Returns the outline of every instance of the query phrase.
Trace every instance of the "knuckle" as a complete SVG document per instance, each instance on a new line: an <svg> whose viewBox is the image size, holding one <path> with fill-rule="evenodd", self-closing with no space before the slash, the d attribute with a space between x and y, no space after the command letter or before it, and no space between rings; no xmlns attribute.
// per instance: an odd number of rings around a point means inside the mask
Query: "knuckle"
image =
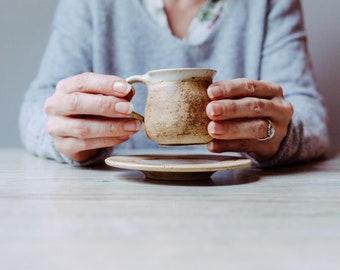
<svg viewBox="0 0 340 270"><path fill-rule="evenodd" d="M57 132L56 131L56 125L54 125L52 121L48 120L46 124L46 129L47 133L53 137L55 136Z"/></svg>
<svg viewBox="0 0 340 270"><path fill-rule="evenodd" d="M109 97L103 96L99 96L99 109L101 110L102 114L105 114L107 111L108 109L108 105L109 107L110 105L108 101Z"/></svg>
<svg viewBox="0 0 340 270"><path fill-rule="evenodd" d="M100 95L102 96L99 96L99 109L102 115L111 115L114 110L115 110L114 106L115 104L113 98L114 97L108 96Z"/></svg>
<svg viewBox="0 0 340 270"><path fill-rule="evenodd" d="M280 99L277 103L278 107L279 106L283 116L286 116L291 117L294 113L294 108L292 104L286 100L284 99Z"/></svg>
<svg viewBox="0 0 340 270"><path fill-rule="evenodd" d="M84 139L89 137L91 133L91 128L89 124L85 121L77 121L75 125L75 133L77 138Z"/></svg>
<svg viewBox="0 0 340 270"><path fill-rule="evenodd" d="M287 112L291 115L290 116L294 114L294 108L292 104L288 102L286 102L286 108Z"/></svg>
<svg viewBox="0 0 340 270"><path fill-rule="evenodd" d="M238 105L236 101L230 101L230 102L227 107L228 111L229 114L233 115L237 114L237 113L239 109L238 110Z"/></svg>
<svg viewBox="0 0 340 270"><path fill-rule="evenodd" d="M91 148L91 145L90 140L81 139L77 139L76 141L75 139L75 144L77 151L78 152L87 150Z"/></svg>
<svg viewBox="0 0 340 270"><path fill-rule="evenodd" d="M234 88L235 81L233 80L224 80L226 81L217 82L213 84L220 88L223 93L224 96L227 96L230 91Z"/></svg>
<svg viewBox="0 0 340 270"><path fill-rule="evenodd" d="M71 147L73 144L73 140L69 138L65 139L64 138L62 139L59 138L54 140L54 145L57 151L64 154L69 154L67 153L71 152L72 147Z"/></svg>
<svg viewBox="0 0 340 270"><path fill-rule="evenodd" d="M81 104L80 104L81 102L80 97L80 93L74 93L70 95L69 95L67 99L66 100L66 104L68 109L71 114L73 113L73 114L78 112Z"/></svg>
<svg viewBox="0 0 340 270"><path fill-rule="evenodd" d="M255 81L250 79L246 79L244 83L245 84L245 88L248 92L250 94L254 94L256 90L256 83Z"/></svg>
<svg viewBox="0 0 340 270"><path fill-rule="evenodd" d="M108 133L112 135L116 135L117 131L117 128L115 123L109 123L107 129L108 127Z"/></svg>
<svg viewBox="0 0 340 270"><path fill-rule="evenodd" d="M89 149L89 145L88 140L81 139L77 138L67 138L66 140L65 138L60 147L61 149L62 147L62 151L69 153L71 155L73 155L79 152L84 151Z"/></svg>
<svg viewBox="0 0 340 270"><path fill-rule="evenodd" d="M67 87L67 80L65 79L63 79L59 81L58 82L56 86L56 91L65 91Z"/></svg>
<svg viewBox="0 0 340 270"><path fill-rule="evenodd" d="M283 96L283 89L280 85L276 84L272 84L275 86L273 86L276 90L277 91L277 95L281 96L282 98Z"/></svg>
<svg viewBox="0 0 340 270"><path fill-rule="evenodd" d="M252 111L254 115L258 116L262 114L265 109L266 105L264 101L261 99L255 99L250 102L250 107L251 113Z"/></svg>
<svg viewBox="0 0 340 270"><path fill-rule="evenodd" d="M101 145L105 147L110 146L116 145L119 140L116 138L109 137L105 137L101 139Z"/></svg>
<svg viewBox="0 0 340 270"><path fill-rule="evenodd" d="M70 157L75 156L80 152L81 152L88 149L88 144L89 144L87 140L78 139L72 138L64 138L60 139L56 139L54 142L55 147L57 151L66 155Z"/></svg>
<svg viewBox="0 0 340 270"><path fill-rule="evenodd" d="M48 97L50 98L47 98L44 104L44 110L46 114L50 114L53 113L54 109L53 108L53 102L52 97Z"/></svg>
<svg viewBox="0 0 340 270"><path fill-rule="evenodd" d="M80 74L76 76L75 77L75 81L77 90L81 92L83 92L87 91L87 86L86 88L87 82L91 74L90 72L85 72Z"/></svg>

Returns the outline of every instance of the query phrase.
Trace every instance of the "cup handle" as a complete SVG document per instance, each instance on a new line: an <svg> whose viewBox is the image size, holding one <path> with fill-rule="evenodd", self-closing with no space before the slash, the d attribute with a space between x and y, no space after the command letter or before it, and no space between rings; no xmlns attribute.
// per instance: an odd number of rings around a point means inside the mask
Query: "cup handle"
<svg viewBox="0 0 340 270"><path fill-rule="evenodd" d="M134 111L130 114L130 118L143 122L144 122L144 116L143 116L140 114Z"/></svg>
<svg viewBox="0 0 340 270"><path fill-rule="evenodd" d="M127 78L126 79L127 83L131 84L139 82L140 83L144 83L142 84L147 85L148 81L145 75L134 75ZM130 114L130 116L133 120L134 119L141 121L143 124L144 122L144 116L134 111ZM132 86L133 91L135 91L133 87Z"/></svg>

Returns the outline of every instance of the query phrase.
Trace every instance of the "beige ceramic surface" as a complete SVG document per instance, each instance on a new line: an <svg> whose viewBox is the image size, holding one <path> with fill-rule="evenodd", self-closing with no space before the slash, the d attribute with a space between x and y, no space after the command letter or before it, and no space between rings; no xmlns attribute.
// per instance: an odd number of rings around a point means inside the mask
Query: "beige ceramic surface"
<svg viewBox="0 0 340 270"><path fill-rule="evenodd" d="M212 83L213 77L217 71L209 69L169 69L167 70L159 70L151 71L143 75L135 75L125 79L130 83L143 83L147 88L148 94L146 102L145 111L144 122L143 126L146 137L160 145L184 145L205 144L212 140L207 131L207 127L210 120L206 114L206 107L210 100L207 94L207 88ZM130 117L142 120L135 112Z"/></svg>
<svg viewBox="0 0 340 270"><path fill-rule="evenodd" d="M135 155L133 156L113 156L106 159L107 164L114 167L126 169L139 170L143 172L147 178L159 180L208 180L215 171L238 169L248 167L252 164L249 159L230 156L206 155Z"/></svg>

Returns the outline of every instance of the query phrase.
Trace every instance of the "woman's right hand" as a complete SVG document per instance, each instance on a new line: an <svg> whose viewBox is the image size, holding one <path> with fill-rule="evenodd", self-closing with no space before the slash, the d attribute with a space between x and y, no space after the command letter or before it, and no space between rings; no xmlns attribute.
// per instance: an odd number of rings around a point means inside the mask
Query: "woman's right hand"
<svg viewBox="0 0 340 270"><path fill-rule="evenodd" d="M94 73L84 73L60 81L57 85L54 95L47 99L45 105L45 111L47 115L47 131L53 138L56 149L61 153L76 161L81 162L93 157L101 148L109 147L117 145L127 140L135 133L139 130L140 124L136 120L128 118L129 114L133 111L133 107L130 101L134 93L124 79L116 76L96 74Z"/></svg>

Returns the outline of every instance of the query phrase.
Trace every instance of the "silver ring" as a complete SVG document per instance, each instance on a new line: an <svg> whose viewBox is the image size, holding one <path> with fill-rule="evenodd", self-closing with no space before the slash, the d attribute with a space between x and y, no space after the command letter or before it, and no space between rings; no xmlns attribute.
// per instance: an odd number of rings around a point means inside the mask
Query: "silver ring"
<svg viewBox="0 0 340 270"><path fill-rule="evenodd" d="M272 125L271 121L268 118L267 121L267 136L263 138L259 138L256 140L262 141L266 141L272 138L273 138L273 137L275 133L275 129Z"/></svg>

